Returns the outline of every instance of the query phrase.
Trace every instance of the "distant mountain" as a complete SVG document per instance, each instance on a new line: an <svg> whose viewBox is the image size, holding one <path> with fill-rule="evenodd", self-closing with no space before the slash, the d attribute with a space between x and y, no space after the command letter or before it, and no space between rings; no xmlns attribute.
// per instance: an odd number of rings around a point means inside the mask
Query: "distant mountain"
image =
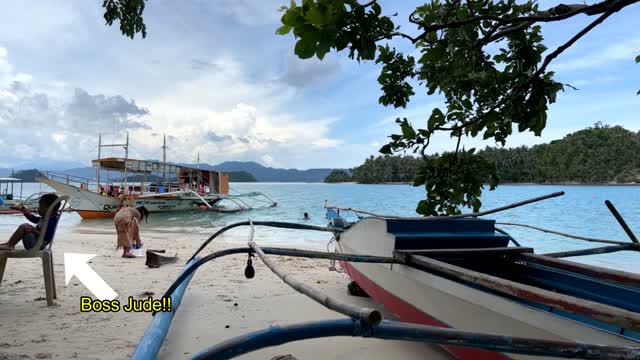
<svg viewBox="0 0 640 360"><path fill-rule="evenodd" d="M217 165L199 164L201 169L229 172L245 172L252 175L259 182L323 182L326 176L330 174L333 169L324 168L303 170L291 169L282 169L267 167L255 162L247 162L229 161ZM63 171L66 174L83 177L95 178L96 172L94 168L88 167L74 168ZM100 178L106 179L107 173L103 171ZM184 164L195 167L197 164ZM115 173L109 175L114 178Z"/></svg>
<svg viewBox="0 0 640 360"><path fill-rule="evenodd" d="M231 180L241 179L245 181L250 181L254 179L245 175L250 174L259 182L323 182L333 169L325 168L310 169L306 170L274 168L264 166L255 162L228 161L217 165L199 164L200 169L239 173L243 172L248 174L234 174ZM42 171L53 171L79 177L96 179L96 169L91 167L72 167L64 168L58 163L49 163L45 166L15 167L14 172L24 169L31 169L36 168ZM111 172L101 171L100 175L101 179L107 179L116 180L120 178L120 174L116 172ZM0 176L10 176L12 169L8 168L0 168ZM196 164L184 164L184 165L196 167ZM77 163L68 163L75 165Z"/></svg>
<svg viewBox="0 0 640 360"><path fill-rule="evenodd" d="M251 174L247 172L243 171L240 171L236 172L229 172L229 181L232 182L255 182L257 181L255 177Z"/></svg>
<svg viewBox="0 0 640 360"><path fill-rule="evenodd" d="M263 166L255 162L248 162L228 161L211 167L215 170L228 172L237 171L244 171L250 173L260 182L323 182L326 176L330 174L333 169L324 168L303 170L293 169L281 169Z"/></svg>

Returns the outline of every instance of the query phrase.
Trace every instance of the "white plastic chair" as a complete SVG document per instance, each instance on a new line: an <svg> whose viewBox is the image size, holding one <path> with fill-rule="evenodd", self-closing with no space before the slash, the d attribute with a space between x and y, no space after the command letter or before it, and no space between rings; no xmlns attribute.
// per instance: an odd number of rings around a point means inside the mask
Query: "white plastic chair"
<svg viewBox="0 0 640 360"><path fill-rule="evenodd" d="M55 236L55 230L49 243L45 248L41 250L44 239L51 216L54 215L58 217L56 224L56 232L58 227L62 213L69 199L67 195L62 195L50 206L45 215L42 223L42 227L36 243L30 250L14 250L8 251L0 250L0 286L2 281L8 258L33 258L37 257L42 259L44 281L47 304L49 306L53 305L53 300L57 298L54 271L54 267L52 250L52 246ZM59 203L60 205L58 211L53 215L54 210Z"/></svg>

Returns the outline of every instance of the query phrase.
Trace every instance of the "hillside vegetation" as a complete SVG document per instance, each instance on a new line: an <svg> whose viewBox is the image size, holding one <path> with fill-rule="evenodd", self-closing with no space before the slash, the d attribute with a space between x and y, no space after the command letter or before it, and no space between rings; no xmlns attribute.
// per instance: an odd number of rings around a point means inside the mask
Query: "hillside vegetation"
<svg viewBox="0 0 640 360"><path fill-rule="evenodd" d="M546 144L537 145L530 148L526 147L513 148L509 149L487 148L479 152L483 157L496 163L501 182L521 182L552 183L565 182L588 183L606 183L610 182L631 183L640 182L640 147L640 134L629 131L619 126L609 127L599 123L594 126L568 135L562 139Z"/></svg>
<svg viewBox="0 0 640 360"><path fill-rule="evenodd" d="M627 130L620 126L608 126L597 123L593 126L568 135L562 139L530 147L505 148L489 147L477 152L484 158L496 164L498 175L502 183L520 183L524 182L541 183L640 183L640 145L640 134ZM418 158L407 156L386 156L368 157L363 164L353 169L348 181L367 183L411 182L422 161ZM326 182L340 182L327 180L337 180L338 175L334 170L333 177L325 179Z"/></svg>

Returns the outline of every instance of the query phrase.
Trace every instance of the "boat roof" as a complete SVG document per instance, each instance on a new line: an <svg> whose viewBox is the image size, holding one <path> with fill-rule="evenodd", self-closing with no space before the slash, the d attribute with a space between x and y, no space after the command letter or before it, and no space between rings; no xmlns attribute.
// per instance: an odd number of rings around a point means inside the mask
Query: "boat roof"
<svg viewBox="0 0 640 360"><path fill-rule="evenodd" d="M178 175L186 171L203 172L210 172L217 173L216 171L208 170L182 165L175 164L167 162L166 165L163 161L129 159L113 157L92 160L92 167L112 171L126 171L132 173L148 173L155 172L170 173Z"/></svg>
<svg viewBox="0 0 640 360"><path fill-rule="evenodd" d="M0 182L22 182L23 180L18 178L6 177L0 177Z"/></svg>

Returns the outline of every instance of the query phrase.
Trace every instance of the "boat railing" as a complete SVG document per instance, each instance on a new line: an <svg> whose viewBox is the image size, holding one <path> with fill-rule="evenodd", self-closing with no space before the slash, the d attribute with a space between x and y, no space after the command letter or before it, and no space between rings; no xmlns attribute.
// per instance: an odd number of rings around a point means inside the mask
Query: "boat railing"
<svg viewBox="0 0 640 360"><path fill-rule="evenodd" d="M80 185L80 187L86 189L93 188L97 189L98 183L97 179L62 173L50 171L47 171L43 173L46 178L50 180L59 182L64 183L68 185Z"/></svg>

